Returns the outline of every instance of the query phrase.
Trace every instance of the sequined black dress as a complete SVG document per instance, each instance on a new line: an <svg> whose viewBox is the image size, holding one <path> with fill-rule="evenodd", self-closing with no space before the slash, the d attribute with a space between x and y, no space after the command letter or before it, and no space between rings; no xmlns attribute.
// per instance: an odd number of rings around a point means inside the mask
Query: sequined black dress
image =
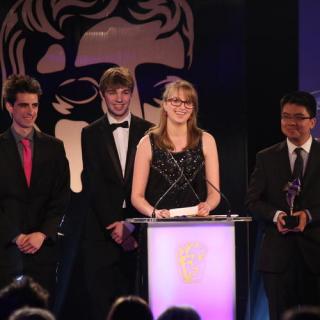
<svg viewBox="0 0 320 320"><path fill-rule="evenodd" d="M151 167L146 192L146 199L153 207L171 186L170 190L156 206L157 209L168 209L185 207L197 205L201 201L206 201L207 192L205 178L205 173L204 158L201 140L195 148L180 152L173 153L157 148L154 142L153 136L151 133L150 138L152 149L152 156Z"/></svg>

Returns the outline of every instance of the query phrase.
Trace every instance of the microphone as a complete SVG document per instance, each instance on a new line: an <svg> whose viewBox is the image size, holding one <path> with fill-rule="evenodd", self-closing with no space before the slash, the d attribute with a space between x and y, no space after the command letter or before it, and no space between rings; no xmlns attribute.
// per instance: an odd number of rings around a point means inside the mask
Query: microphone
<svg viewBox="0 0 320 320"><path fill-rule="evenodd" d="M151 215L152 218L156 218L155 209L156 211L157 207L162 200L171 190L178 182L182 177L184 177L188 185L192 191L199 202L200 202L200 199L197 193L196 193L189 180L184 173L184 172L177 162L175 158L173 157L171 153L169 153L171 157L180 171L180 174L176 181L163 193L155 204ZM231 204L227 197L215 186L207 179L204 180L215 190L215 191L219 193L226 203L227 207L228 207L227 212L227 218L230 218L232 213L232 209Z"/></svg>
<svg viewBox="0 0 320 320"><path fill-rule="evenodd" d="M230 218L232 213L232 209L231 204L227 197L215 186L208 180L206 178L205 181L217 192L218 192L225 202L228 208L227 211L227 218Z"/></svg>
<svg viewBox="0 0 320 320"><path fill-rule="evenodd" d="M171 190L178 182L183 176L183 171L181 171L180 175L172 185L162 194L155 204L153 208L152 215L151 213L151 218L156 218L156 216L155 212L157 208L157 207L162 200Z"/></svg>

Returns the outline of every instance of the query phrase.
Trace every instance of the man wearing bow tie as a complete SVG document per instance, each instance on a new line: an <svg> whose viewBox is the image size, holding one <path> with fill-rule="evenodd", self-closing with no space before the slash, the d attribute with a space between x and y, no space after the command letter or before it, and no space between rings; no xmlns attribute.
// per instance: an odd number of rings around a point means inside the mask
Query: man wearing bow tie
<svg viewBox="0 0 320 320"><path fill-rule="evenodd" d="M82 136L83 171L82 175L83 185L90 207L86 219L83 245L85 262L84 266L88 290L91 300L92 308L95 313L92 317L97 320L105 319L108 310L115 298L122 295L134 293L134 289L137 241L133 234L133 226L123 221L127 218L140 216L132 206L130 200L134 158L136 150L136 146L147 130L151 127L150 123L131 114L129 108L134 86L134 81L128 69L123 67L115 67L107 70L103 75L100 81L100 92L107 109L104 116L83 129Z"/></svg>
<svg viewBox="0 0 320 320"><path fill-rule="evenodd" d="M320 299L320 164L320 142L312 138L311 131L315 127L317 106L314 96L306 92L297 91L286 95L281 99L281 132L286 136L286 140L259 152L256 159L256 167L252 174L248 190L247 203L248 207L256 219L263 224L264 232L262 239L258 268L262 272L265 290L268 299L270 320L280 320L284 311L292 307L302 305L320 305ZM288 198L288 182L297 181L301 189L294 201L293 214L297 219L297 225L288 225L286 218L290 213L290 208Z"/></svg>

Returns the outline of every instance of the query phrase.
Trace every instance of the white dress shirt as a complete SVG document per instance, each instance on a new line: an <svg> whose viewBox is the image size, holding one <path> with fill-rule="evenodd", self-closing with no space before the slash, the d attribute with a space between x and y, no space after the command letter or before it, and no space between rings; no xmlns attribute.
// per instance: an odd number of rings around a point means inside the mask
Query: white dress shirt
<svg viewBox="0 0 320 320"><path fill-rule="evenodd" d="M298 147L292 143L287 139L288 150L289 160L290 160L291 172L293 172L294 164L297 157L297 155L295 151L296 148L302 148L301 155L303 159L303 174L304 174L310 151L312 142L312 136L310 136L308 140L302 145Z"/></svg>
<svg viewBox="0 0 320 320"><path fill-rule="evenodd" d="M119 127L113 131L113 135L118 154L121 166L123 176L123 178L125 174L126 160L128 148L129 132L129 128L125 128ZM123 119L119 121L113 117L112 116L111 114L107 112L107 116L110 124L123 122L127 120L130 128L131 117L131 113L129 112L127 116Z"/></svg>
<svg viewBox="0 0 320 320"><path fill-rule="evenodd" d="M297 155L295 151L296 148L302 148L301 155L303 159L303 174L304 174L309 156L310 151L312 142L312 136L310 135L309 139L302 145L301 146L297 146L290 142L288 138L287 137L288 154L290 163L291 171L292 172L293 172L294 164L297 157ZM279 210L275 213L273 220L276 224L279 214L283 211ZM310 213L309 210L305 209L306 212L308 216L310 222L312 218Z"/></svg>
<svg viewBox="0 0 320 320"><path fill-rule="evenodd" d="M116 119L107 111L106 113L110 124L124 122L124 121L128 121L129 128L118 127L113 131L113 135L118 154L121 166L122 172L123 178L125 174L126 163L126 160L128 148L129 136L129 131L131 120L131 113L129 112L127 116L120 121ZM123 204L122 208L126 208L126 202L124 198Z"/></svg>

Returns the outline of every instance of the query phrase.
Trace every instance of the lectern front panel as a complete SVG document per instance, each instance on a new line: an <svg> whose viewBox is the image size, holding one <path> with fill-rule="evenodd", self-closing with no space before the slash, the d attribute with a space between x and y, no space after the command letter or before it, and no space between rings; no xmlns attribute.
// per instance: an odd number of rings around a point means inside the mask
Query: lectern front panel
<svg viewBox="0 0 320 320"><path fill-rule="evenodd" d="M221 222L206 224L188 222L190 223L163 224L157 223L148 225L148 263L149 303L156 319L167 307L175 305L185 305L192 307L199 312L202 320L222 319L227 320L235 319L236 302L235 257L235 240L234 223L225 223Z"/></svg>

